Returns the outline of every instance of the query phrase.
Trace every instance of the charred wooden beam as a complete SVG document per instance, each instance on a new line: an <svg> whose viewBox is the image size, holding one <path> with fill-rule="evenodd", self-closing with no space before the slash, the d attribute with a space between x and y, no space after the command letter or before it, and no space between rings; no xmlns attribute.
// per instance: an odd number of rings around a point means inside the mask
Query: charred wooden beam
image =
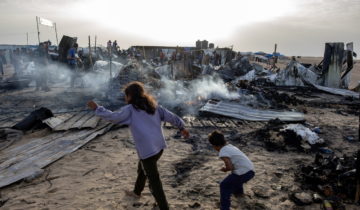
<svg viewBox="0 0 360 210"><path fill-rule="evenodd" d="M340 87L341 79L341 73L343 62L342 64L344 53L344 43L326 43L325 46L323 70L324 76L324 85L328 87L338 88Z"/></svg>

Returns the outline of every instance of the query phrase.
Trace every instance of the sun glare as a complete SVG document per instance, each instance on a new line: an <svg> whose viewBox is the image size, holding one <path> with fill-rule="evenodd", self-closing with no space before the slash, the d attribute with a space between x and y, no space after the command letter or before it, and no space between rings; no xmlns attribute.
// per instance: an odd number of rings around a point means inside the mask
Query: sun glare
<svg viewBox="0 0 360 210"><path fill-rule="evenodd" d="M211 40L224 39L233 33L233 31L245 25L263 21L271 21L296 11L296 5L292 1L282 0L275 0L271 1L263 0L254 0L250 1L236 0L225 0L221 1L209 0L199 0L195 1L187 0L180 1L158 0L149 1L145 0L121 1L111 0L104 1L87 0L74 3L68 11L72 14L75 14L82 19L93 22L116 32L125 33L163 42L176 42L180 40L191 43L195 40L200 39L207 39Z"/></svg>

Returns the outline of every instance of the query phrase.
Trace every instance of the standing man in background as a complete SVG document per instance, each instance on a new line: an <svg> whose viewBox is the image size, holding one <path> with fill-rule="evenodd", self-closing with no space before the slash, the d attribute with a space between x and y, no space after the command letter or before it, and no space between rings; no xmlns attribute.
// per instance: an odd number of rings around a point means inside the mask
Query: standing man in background
<svg viewBox="0 0 360 210"><path fill-rule="evenodd" d="M44 91L49 91L50 89L47 84L47 75L48 55L48 43L46 42L42 42L44 43L40 43L38 48L36 52L35 51L36 61L37 70L35 74L36 86L36 91L40 89Z"/></svg>
<svg viewBox="0 0 360 210"><path fill-rule="evenodd" d="M15 73L16 74L18 74L20 70L19 67L20 69L20 51L18 47L15 51L14 49L10 54L11 63L13 66Z"/></svg>
<svg viewBox="0 0 360 210"><path fill-rule="evenodd" d="M110 39L107 43L107 48L109 56L111 55L112 43Z"/></svg>
<svg viewBox="0 0 360 210"><path fill-rule="evenodd" d="M161 49L160 54L160 62L162 66L163 64L165 55L162 51Z"/></svg>
<svg viewBox="0 0 360 210"><path fill-rule="evenodd" d="M76 43L69 49L67 59L69 67L71 71L71 79L70 84L71 88L73 88L76 77L78 77L77 67L77 63L79 59L76 54L77 54L78 44Z"/></svg>
<svg viewBox="0 0 360 210"><path fill-rule="evenodd" d="M116 55L118 51L117 49L118 47L116 39L113 43L113 47L112 45L113 49L112 49L114 53L115 51Z"/></svg>

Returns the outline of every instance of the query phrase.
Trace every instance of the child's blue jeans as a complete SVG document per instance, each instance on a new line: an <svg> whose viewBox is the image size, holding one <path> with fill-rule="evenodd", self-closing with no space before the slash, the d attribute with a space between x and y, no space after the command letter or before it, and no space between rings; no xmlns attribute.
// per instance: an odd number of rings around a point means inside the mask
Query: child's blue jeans
<svg viewBox="0 0 360 210"><path fill-rule="evenodd" d="M245 183L254 177L255 173L255 172L251 170L246 173L242 175L231 174L226 177L220 184L220 192L221 198L220 202L221 206L221 210L229 210L230 208L230 202L231 194L242 194L244 193L243 188L243 184Z"/></svg>

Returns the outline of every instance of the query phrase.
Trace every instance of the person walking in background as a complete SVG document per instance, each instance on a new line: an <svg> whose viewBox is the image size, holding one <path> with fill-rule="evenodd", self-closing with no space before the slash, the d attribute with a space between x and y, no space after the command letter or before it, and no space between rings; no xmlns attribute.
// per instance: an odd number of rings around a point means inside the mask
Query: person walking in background
<svg viewBox="0 0 360 210"><path fill-rule="evenodd" d="M159 57L160 55L160 62L162 66L164 62L165 55L161 49L160 53Z"/></svg>
<svg viewBox="0 0 360 210"><path fill-rule="evenodd" d="M71 78L70 85L72 89L74 86L75 80L79 75L78 76L78 71L77 64L78 66L78 61L80 61L80 59L77 55L78 44L76 43L74 43L73 47L72 47L69 49L67 57L68 65L71 71Z"/></svg>
<svg viewBox="0 0 360 210"><path fill-rule="evenodd" d="M48 43L46 42L42 42L44 43L40 43L38 48L35 53L35 57L36 57L35 61L36 67L37 65L35 76L36 87L36 91L40 89L44 91L50 91L50 87L49 89L47 82L48 76L48 62L49 57L48 52Z"/></svg>
<svg viewBox="0 0 360 210"><path fill-rule="evenodd" d="M118 47L116 39L113 43L112 48L113 52L117 53L117 49Z"/></svg>
<svg viewBox="0 0 360 210"><path fill-rule="evenodd" d="M110 56L112 47L112 43L110 39L107 43L107 48L109 56Z"/></svg>
<svg viewBox="0 0 360 210"><path fill-rule="evenodd" d="M165 210L169 209L168 203L163 189L158 170L157 163L166 147L166 144L161 125L162 121L171 123L173 126L177 127L185 138L189 138L189 133L184 127L184 123L181 118L164 108L158 105L154 98L145 92L143 84L139 82L132 82L125 87L125 99L128 105L122 107L120 111L116 112L112 112L97 104L93 101L89 101L87 104L90 109L95 110L96 115L104 119L117 124L129 125L132 134L139 159L137 172L138 174L133 191L126 191L126 194L139 199L145 186L146 180L148 180L150 190L155 199L160 210Z"/></svg>
<svg viewBox="0 0 360 210"><path fill-rule="evenodd" d="M20 53L18 48L12 51L10 51L10 61L14 69L15 74L18 74L20 69L19 70L20 62Z"/></svg>

